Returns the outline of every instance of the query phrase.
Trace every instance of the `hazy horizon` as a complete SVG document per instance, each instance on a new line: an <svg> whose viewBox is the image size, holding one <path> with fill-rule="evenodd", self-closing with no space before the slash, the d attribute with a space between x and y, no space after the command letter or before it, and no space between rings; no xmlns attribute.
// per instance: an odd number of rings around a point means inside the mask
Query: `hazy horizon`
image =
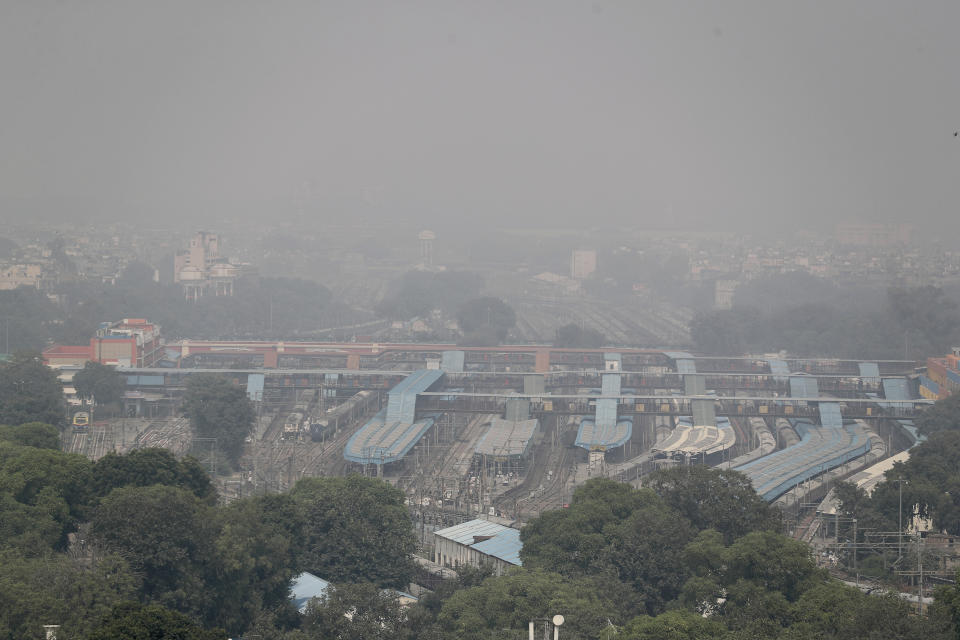
<svg viewBox="0 0 960 640"><path fill-rule="evenodd" d="M920 229L958 229L952 215L960 201L960 90L956 81L960 5L954 2L765 3L583 2L323 2L91 2L69 3L37 1L0 4L0 66L6 97L0 124L0 218L9 222L31 218L100 220L170 218L197 225L217 218L397 221L416 226L486 222L521 226L762 229L833 225L838 220L915 223Z"/></svg>

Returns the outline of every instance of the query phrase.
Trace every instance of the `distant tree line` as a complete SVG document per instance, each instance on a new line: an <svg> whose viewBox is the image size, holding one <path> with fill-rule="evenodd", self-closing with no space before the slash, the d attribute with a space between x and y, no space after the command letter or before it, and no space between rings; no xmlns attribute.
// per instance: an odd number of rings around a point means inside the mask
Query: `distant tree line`
<svg viewBox="0 0 960 640"><path fill-rule="evenodd" d="M28 288L0 291L0 307L5 311L0 317L0 349L11 351L41 350L50 342L65 344L88 344L100 323L129 317L146 318L161 325L164 335L169 338L187 337L196 338L291 338L310 335L318 329L369 320L371 316L351 309L336 301L327 288L315 282L292 278L241 278L236 287L234 296L208 296L192 302L185 300L180 284L158 284L152 280L152 269L134 262L121 275L116 284L82 281L64 282L56 291L59 302L55 303L43 292Z"/></svg>
<svg viewBox="0 0 960 640"><path fill-rule="evenodd" d="M692 321L691 332L696 348L704 353L730 355L779 351L812 356L889 359L922 359L929 355L942 354L960 337L960 319L957 302L936 287L894 288L887 290L885 298L844 296L844 292L830 283L802 274L790 274L746 285L736 295L733 309L701 312Z"/></svg>

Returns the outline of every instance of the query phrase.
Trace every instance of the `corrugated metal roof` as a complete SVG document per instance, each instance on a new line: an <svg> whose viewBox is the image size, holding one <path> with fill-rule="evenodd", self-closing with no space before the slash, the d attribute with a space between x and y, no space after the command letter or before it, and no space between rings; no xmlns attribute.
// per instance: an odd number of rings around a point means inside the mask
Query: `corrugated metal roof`
<svg viewBox="0 0 960 640"><path fill-rule="evenodd" d="M294 605L301 614L306 611L307 605L312 598L317 597L322 597L330 586L331 583L316 576L308 572L304 572L294 578L290 591Z"/></svg>
<svg viewBox="0 0 960 640"><path fill-rule="evenodd" d="M538 426L538 419L533 419L518 421L506 420L499 418L495 418L476 446L475 453L495 456L518 455L525 454L530 445L532 437Z"/></svg>
<svg viewBox="0 0 960 640"><path fill-rule="evenodd" d="M522 566L520 555L522 544L520 540L520 531L515 529L509 528L496 535L494 538L470 545L476 550L487 555L498 558L504 561L518 566Z"/></svg>
<svg viewBox="0 0 960 640"><path fill-rule="evenodd" d="M476 519L433 532L434 535L447 539L518 566L522 564L519 555L522 544L519 538L519 530L481 519ZM483 537L491 536L492 538L478 542L474 542L476 536Z"/></svg>
<svg viewBox="0 0 960 640"><path fill-rule="evenodd" d="M496 535L509 527L493 522L481 519L475 519L433 532L436 535L464 545L472 545L474 542L474 536L489 536Z"/></svg>
<svg viewBox="0 0 960 640"><path fill-rule="evenodd" d="M365 464L387 464L398 460L407 454L434 423L434 417L426 417L418 421L410 423L386 420L386 410L382 410L349 439L344 452L344 458L349 461Z"/></svg>
<svg viewBox="0 0 960 640"><path fill-rule="evenodd" d="M797 484L869 451L871 446L869 433L859 421L838 428L813 425L804 418L792 422L801 440L796 444L734 468L749 477L756 491L766 500L772 501Z"/></svg>

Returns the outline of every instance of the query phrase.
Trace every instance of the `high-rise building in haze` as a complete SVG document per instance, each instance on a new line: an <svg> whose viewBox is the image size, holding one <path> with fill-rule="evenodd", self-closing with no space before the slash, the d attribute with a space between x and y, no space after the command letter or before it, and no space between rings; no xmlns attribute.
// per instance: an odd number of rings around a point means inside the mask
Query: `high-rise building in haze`
<svg viewBox="0 0 960 640"><path fill-rule="evenodd" d="M420 246L420 255L421 263L425 268L429 269L433 267L434 260L433 247L433 242L436 238L436 234L432 231L428 230L423 230L418 235Z"/></svg>
<svg viewBox="0 0 960 640"><path fill-rule="evenodd" d="M597 254L595 250L589 249L577 249L572 252L570 274L573 279L585 279L597 270Z"/></svg>

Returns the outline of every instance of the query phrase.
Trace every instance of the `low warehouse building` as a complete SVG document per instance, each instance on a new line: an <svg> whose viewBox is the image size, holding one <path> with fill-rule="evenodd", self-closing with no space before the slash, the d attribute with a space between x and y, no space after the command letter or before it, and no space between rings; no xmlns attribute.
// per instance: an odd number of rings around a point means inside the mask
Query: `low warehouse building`
<svg viewBox="0 0 960 640"><path fill-rule="evenodd" d="M492 566L496 575L501 575L514 566L521 566L520 551L522 544L519 537L519 530L481 519L477 519L443 529L434 532L434 561L441 566L455 568L462 565L470 565L477 567L488 565Z"/></svg>

